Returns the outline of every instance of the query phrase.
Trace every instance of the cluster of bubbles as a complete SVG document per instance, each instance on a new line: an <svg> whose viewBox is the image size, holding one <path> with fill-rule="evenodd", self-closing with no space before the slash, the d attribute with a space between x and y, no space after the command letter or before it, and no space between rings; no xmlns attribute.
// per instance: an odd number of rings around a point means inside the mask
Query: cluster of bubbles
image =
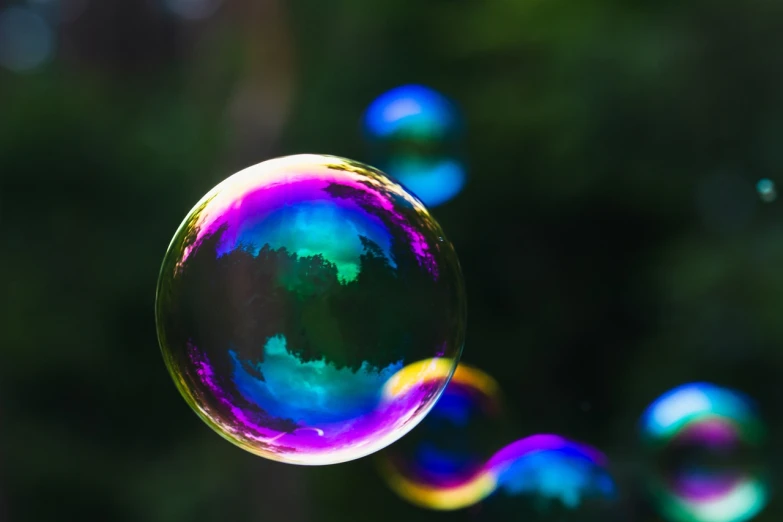
<svg viewBox="0 0 783 522"><path fill-rule="evenodd" d="M372 149L373 161L422 200L427 205L432 207L445 203L460 193L466 182L466 171L458 153L462 125L460 115L454 103L438 92L422 85L405 85L386 92L373 101L364 114L364 130Z"/></svg>
<svg viewBox="0 0 783 522"><path fill-rule="evenodd" d="M535 434L506 444L498 450L491 450L484 441L480 441L479 434L495 432L489 426L502 416L502 403L499 386L491 377L475 368L460 364L439 402L422 424L407 437L379 455L381 472L388 485L402 498L420 507L436 510L458 510L474 505L497 493L534 500L545 505L558 503L569 510L577 510L588 500L613 500L616 486L609 472L607 458L593 447L553 434ZM478 426L476 433L470 431Z"/></svg>
<svg viewBox="0 0 783 522"><path fill-rule="evenodd" d="M492 378L479 370L460 364L440 401L426 419L407 437L379 454L379 468L388 486L403 499L419 507L435 510L459 510L498 495L526 499L529 505L543 507L548 513L553 505L585 517L587 505L609 507L618 501L618 493L606 456L593 447L554 434L535 434L510 443L493 452L476 434L494 432L493 424L501 413L500 387ZM707 384L684 385L667 393L652 403L642 416L642 435L653 463L649 467L649 491L659 512L670 522L741 522L753 518L766 505L768 494L767 484L756 454L763 440L763 427L748 398L734 391Z"/></svg>
<svg viewBox="0 0 783 522"><path fill-rule="evenodd" d="M749 398L735 391L704 383L694 383L677 388L663 395L646 410L642 418L642 435L649 448L653 462L650 478L650 489L662 514L674 522L741 522L755 517L766 504L768 496L767 484L758 454L764 439L763 427Z"/></svg>
<svg viewBox="0 0 783 522"><path fill-rule="evenodd" d="M401 438L429 412L454 372L462 349L466 311L464 284L456 253L439 226L422 203L375 168L334 156L300 155L271 160L243 170L218 185L198 202L180 225L165 256L158 282L156 313L159 340L168 370L185 400L206 423L225 438L248 451L273 460L304 465L334 464L366 456Z"/></svg>

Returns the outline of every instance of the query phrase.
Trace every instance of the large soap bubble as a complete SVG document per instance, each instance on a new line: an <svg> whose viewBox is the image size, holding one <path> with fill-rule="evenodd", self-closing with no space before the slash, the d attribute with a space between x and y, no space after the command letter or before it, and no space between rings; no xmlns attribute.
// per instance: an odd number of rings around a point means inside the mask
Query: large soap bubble
<svg viewBox="0 0 783 522"><path fill-rule="evenodd" d="M369 455L402 437L427 414L452 376L462 348L466 310L463 280L455 251L423 204L374 168L332 156L302 155L267 161L232 176L209 192L184 219L166 254L159 279L156 312L159 339L166 364L183 397L207 424L228 440L257 455L288 463L315 465L339 463Z"/></svg>

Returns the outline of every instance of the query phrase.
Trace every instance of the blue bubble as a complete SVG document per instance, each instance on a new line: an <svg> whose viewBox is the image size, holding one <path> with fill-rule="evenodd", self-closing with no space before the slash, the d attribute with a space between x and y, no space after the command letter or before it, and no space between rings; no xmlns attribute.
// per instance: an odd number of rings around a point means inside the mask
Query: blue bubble
<svg viewBox="0 0 783 522"><path fill-rule="evenodd" d="M405 186L427 205L432 207L440 205L450 200L460 193L466 182L467 177L464 167L459 161L449 158L429 158L414 156L395 157L386 164L385 171Z"/></svg>
<svg viewBox="0 0 783 522"><path fill-rule="evenodd" d="M184 19L191 20L198 20L208 18L216 12L222 3L222 0L164 0L167 8L173 13Z"/></svg>

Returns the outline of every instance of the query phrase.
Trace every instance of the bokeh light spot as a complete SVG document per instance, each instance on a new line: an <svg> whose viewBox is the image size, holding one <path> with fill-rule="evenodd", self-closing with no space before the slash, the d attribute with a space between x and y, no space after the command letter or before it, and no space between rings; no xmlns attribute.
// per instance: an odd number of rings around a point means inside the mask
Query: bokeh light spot
<svg viewBox="0 0 783 522"><path fill-rule="evenodd" d="M184 19L191 20L199 20L207 18L211 16L218 10L222 3L222 0L164 0L166 6L172 13L177 15Z"/></svg>

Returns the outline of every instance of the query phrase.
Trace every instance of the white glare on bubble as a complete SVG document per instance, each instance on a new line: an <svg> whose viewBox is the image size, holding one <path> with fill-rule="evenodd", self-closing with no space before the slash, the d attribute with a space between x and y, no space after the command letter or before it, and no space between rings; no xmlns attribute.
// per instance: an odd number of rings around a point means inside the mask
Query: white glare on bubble
<svg viewBox="0 0 783 522"><path fill-rule="evenodd" d="M222 0L164 0L165 4L170 11L183 18L191 20L197 20L206 18L214 14L221 5Z"/></svg>
<svg viewBox="0 0 783 522"><path fill-rule="evenodd" d="M24 72L33 70L48 61L52 56L54 49L54 41L52 31L44 19L30 10L19 8L9 8L0 12L0 65L14 72Z"/></svg>
<svg viewBox="0 0 783 522"><path fill-rule="evenodd" d="M768 179L762 179L756 184L757 191L764 202L770 202L774 201L777 197L776 188L774 182Z"/></svg>

